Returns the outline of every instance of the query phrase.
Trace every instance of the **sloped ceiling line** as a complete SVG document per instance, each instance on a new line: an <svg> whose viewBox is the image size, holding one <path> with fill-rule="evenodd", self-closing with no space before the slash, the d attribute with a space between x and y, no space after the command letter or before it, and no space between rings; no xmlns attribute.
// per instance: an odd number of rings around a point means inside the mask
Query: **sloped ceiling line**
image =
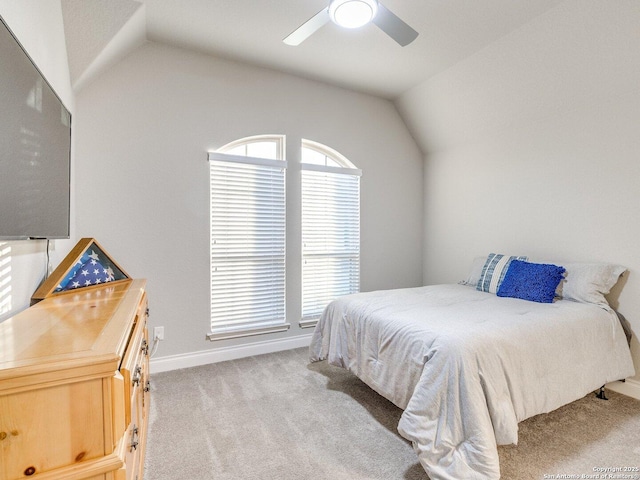
<svg viewBox="0 0 640 480"><path fill-rule="evenodd" d="M67 52L69 61L70 77L72 85L75 85L109 43L127 23L136 12L142 6L141 2L133 0L61 0Z"/></svg>

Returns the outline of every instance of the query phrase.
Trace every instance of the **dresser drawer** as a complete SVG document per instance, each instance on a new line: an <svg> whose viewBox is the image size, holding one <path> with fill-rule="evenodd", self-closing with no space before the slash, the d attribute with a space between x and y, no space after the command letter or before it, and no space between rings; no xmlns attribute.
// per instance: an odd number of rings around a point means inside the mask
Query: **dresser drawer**
<svg viewBox="0 0 640 480"><path fill-rule="evenodd" d="M141 391L146 387L148 375L148 362L149 346L147 336L147 303L145 297L137 310L135 325L132 335L122 360L120 371L124 381L124 391L125 403L124 407L125 421L125 426L129 425L134 417L132 414L132 404L134 400L135 389L139 386Z"/></svg>
<svg viewBox="0 0 640 480"><path fill-rule="evenodd" d="M138 401L141 388L137 387L134 390L133 402L131 407L133 419L128 428L125 436L126 444L125 458L124 459L126 470L126 480L134 480L137 473L136 467L139 462L139 454L141 446L141 441L140 441L142 425L138 417L139 416Z"/></svg>
<svg viewBox="0 0 640 480"><path fill-rule="evenodd" d="M104 453L103 414L103 382L100 378L86 381L30 390L0 397L0 478L11 480L52 471L62 467L102 457Z"/></svg>

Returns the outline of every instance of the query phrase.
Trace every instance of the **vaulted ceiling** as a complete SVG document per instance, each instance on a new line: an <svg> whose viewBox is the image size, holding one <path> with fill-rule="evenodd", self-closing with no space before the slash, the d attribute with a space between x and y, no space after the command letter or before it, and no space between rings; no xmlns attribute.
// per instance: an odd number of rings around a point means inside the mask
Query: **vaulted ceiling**
<svg viewBox="0 0 640 480"><path fill-rule="evenodd" d="M72 84L79 89L95 75L146 41L157 42L262 66L392 99L513 31L562 2L557 0L385 0L383 4L419 32L418 38L408 46L402 48L373 24L354 30L345 30L330 22L297 47L285 45L282 39L329 3L325 0L61 0Z"/></svg>

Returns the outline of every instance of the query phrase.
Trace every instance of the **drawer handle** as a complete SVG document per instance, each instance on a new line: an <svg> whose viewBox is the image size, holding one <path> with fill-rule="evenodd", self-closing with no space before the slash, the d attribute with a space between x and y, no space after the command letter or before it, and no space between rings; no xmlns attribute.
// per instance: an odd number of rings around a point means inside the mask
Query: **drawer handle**
<svg viewBox="0 0 640 480"><path fill-rule="evenodd" d="M139 445L138 431L138 427L134 425L131 436L130 452L132 452L137 449L138 444Z"/></svg>
<svg viewBox="0 0 640 480"><path fill-rule="evenodd" d="M134 374L132 380L132 385L139 385L141 377L142 369L140 366L137 366L134 371Z"/></svg>
<svg viewBox="0 0 640 480"><path fill-rule="evenodd" d="M150 390L150 380L147 380L145 384L144 391L145 392L149 392Z"/></svg>
<svg viewBox="0 0 640 480"><path fill-rule="evenodd" d="M148 355L149 346L147 340L145 339L143 339L141 345L141 350L144 355Z"/></svg>

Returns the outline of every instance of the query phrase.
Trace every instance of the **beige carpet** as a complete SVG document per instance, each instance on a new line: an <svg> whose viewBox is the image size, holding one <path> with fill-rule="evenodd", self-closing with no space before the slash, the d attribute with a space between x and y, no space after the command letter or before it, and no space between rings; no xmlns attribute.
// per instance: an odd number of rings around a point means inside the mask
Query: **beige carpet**
<svg viewBox="0 0 640 480"><path fill-rule="evenodd" d="M349 480L428 480L409 443L398 435L395 429L402 411L374 392L347 371L322 363L308 364L306 348L289 351L158 374L152 377L152 401L145 473L145 480L294 480L314 479ZM591 395L548 414L535 417L521 423L519 446L499 447L502 479L527 480L593 475L596 467L640 466L640 401L609 391L609 401L600 400Z"/></svg>

